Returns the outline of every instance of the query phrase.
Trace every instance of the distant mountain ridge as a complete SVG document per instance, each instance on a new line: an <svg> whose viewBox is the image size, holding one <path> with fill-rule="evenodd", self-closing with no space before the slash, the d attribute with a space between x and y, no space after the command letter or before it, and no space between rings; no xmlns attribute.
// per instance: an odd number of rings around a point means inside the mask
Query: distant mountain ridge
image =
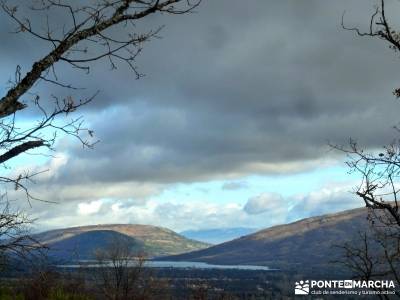
<svg viewBox="0 0 400 300"><path fill-rule="evenodd" d="M235 227L231 228L217 228L201 230L189 230L180 232L180 234L188 238L211 244L217 244L232 240L240 237L246 235L247 235L255 232L259 230L255 228L241 227Z"/></svg>
<svg viewBox="0 0 400 300"><path fill-rule="evenodd" d="M202 249L209 246L209 244L185 238L173 231L165 228L148 225L116 224L108 224L104 225L95 225L74 227L52 230L36 234L32 237L49 247L49 256L64 259L91 259L98 248L105 248L114 239L122 239L131 246L132 250L136 252L144 252L150 257L177 254Z"/></svg>
<svg viewBox="0 0 400 300"><path fill-rule="evenodd" d="M340 252L336 245L340 245L347 241L352 241L357 235L359 231L364 231L368 229L367 208L359 208L338 213L308 218L289 224L276 226L227 242L204 249L184 254L167 257L162 259L168 260L204 262L215 264L236 264L259 265L286 270L303 270L307 269L311 272L322 269L329 270L332 261L340 258Z"/></svg>

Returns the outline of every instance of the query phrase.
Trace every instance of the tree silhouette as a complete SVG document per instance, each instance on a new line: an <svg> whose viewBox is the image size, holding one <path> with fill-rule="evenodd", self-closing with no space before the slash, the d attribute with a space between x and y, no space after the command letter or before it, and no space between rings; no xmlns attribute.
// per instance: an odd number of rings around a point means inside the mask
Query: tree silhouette
<svg viewBox="0 0 400 300"><path fill-rule="evenodd" d="M343 246L345 258L342 262L359 277L365 279L393 279L400 285L400 224L399 195L400 187L399 183L400 169L400 139L387 145L380 151L368 151L359 146L356 141L350 140L349 146L332 146L348 155L347 164L351 172L360 175L361 179L359 184L355 189L355 194L362 199L368 210L368 216L370 227L360 234L360 238ZM347 26L343 14L342 27L347 30L355 32L357 36L382 39L397 54L400 50L400 31L392 26L387 16L385 0L380 0L374 12L370 17L368 29L364 32L360 28ZM400 99L400 88L396 88L392 93ZM380 295L381 298L388 298L388 295ZM399 127L395 126L395 130L399 131Z"/></svg>
<svg viewBox="0 0 400 300"><path fill-rule="evenodd" d="M47 88L52 85L70 91L79 91L80 88L62 80L63 74L57 71L64 66L70 67L74 70L89 73L94 62L102 61L116 70L118 63L126 64L132 71L135 78L142 77L135 64L135 59L141 52L145 43L157 37L162 27L139 30L136 23L154 14L177 15L189 13L200 4L201 0L105 0L88 0L78 1L56 0L32 0L28 1L10 0L0 0L0 10L15 23L15 33L24 38L36 39L46 44L48 50L25 71L18 64L4 94L0 99L0 161L3 171L0 180L4 194L1 199L7 213L0 216L0 239L10 225L21 224L25 225L30 222L19 214L11 213L6 190L10 189L23 192L29 204L33 200L47 201L52 199L43 199L29 192L28 185L38 173L30 170L10 172L11 162L22 154L39 149L54 150L57 137L67 135L78 139L84 147L92 147L96 142L93 131L85 126L82 116L76 116L76 111L93 100L99 92L94 90L90 97L82 97L71 95L64 96L52 95L48 99L32 88ZM37 118L35 122L23 123L22 111L26 111ZM12 222L6 222L10 217Z"/></svg>

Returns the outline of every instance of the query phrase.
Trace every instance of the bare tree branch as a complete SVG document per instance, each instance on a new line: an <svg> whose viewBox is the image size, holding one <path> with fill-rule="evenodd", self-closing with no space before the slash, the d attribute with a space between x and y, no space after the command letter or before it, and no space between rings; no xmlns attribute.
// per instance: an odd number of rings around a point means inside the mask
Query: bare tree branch
<svg viewBox="0 0 400 300"><path fill-rule="evenodd" d="M103 54L85 59L72 59L67 57L70 50L82 41L87 40L93 37L97 37L111 43L113 39L108 39L100 33L111 27L125 22L138 20L146 17L151 14L158 12L164 12L172 14L181 14L190 12L199 5L200 0L193 4L187 3L187 7L183 9L177 9L175 5L183 0L147 1L128 0L111 2L102 2L96 7L91 7L92 11L89 16L79 24L76 23L76 13L71 6L53 1L44 1L46 8L59 7L67 8L72 15L74 26L63 39L59 39L53 38L49 31L47 36L40 35L32 28L29 20L22 21L17 15L17 8L8 5L7 1L3 0L0 3L2 10L19 25L22 31L27 31L37 37L47 41L51 41L55 48L41 59L34 63L30 71L12 88L7 93L0 101L0 118L8 116L19 110L23 109L27 106L20 102L20 97L26 93L48 68L52 66L57 62L61 60L82 68L78 63L94 61L109 56L115 55L119 50L142 43L152 37L152 33L135 36L124 44L114 49L110 49ZM113 13L108 16L101 14L106 8L113 8ZM115 56L128 62L132 61L132 56L127 57ZM93 25L87 28L82 27L92 20ZM134 6L139 3L142 7ZM86 7L85 11L89 11Z"/></svg>
<svg viewBox="0 0 400 300"><path fill-rule="evenodd" d="M43 146L45 145L44 141L39 140L37 141L29 141L24 143L17 146L16 146L2 155L0 155L0 163L3 163L8 160L20 154L32 149Z"/></svg>

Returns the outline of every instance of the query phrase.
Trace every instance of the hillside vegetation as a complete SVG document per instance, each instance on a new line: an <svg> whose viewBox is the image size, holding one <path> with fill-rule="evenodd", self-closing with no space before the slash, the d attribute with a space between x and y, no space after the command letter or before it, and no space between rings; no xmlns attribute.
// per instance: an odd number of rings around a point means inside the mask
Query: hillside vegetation
<svg viewBox="0 0 400 300"><path fill-rule="evenodd" d="M97 249L106 247L109 243L116 239L121 239L130 244L132 248L135 252L142 252L151 257L177 254L207 248L208 244L185 238L171 230L165 228L147 225L115 224L109 225L102 225L84 226L60 229L48 231L34 235L34 238L50 248L49 254L54 257L63 258L90 259Z"/></svg>

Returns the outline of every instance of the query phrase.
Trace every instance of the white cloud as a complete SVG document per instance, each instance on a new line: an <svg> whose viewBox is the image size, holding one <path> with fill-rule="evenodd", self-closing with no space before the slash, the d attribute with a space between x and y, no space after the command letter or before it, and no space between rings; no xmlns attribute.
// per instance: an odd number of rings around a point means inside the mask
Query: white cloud
<svg viewBox="0 0 400 300"><path fill-rule="evenodd" d="M291 199L292 207L290 208L290 212L288 216L288 221L291 221L302 218L336 212L363 206L363 203L360 198L355 195L351 192L356 184L355 182L348 182L346 183L332 183L324 185L321 189L313 191L304 195L296 195Z"/></svg>
<svg viewBox="0 0 400 300"><path fill-rule="evenodd" d="M96 200L98 201L94 201L86 203L79 203L78 206L77 213L80 215L90 215L95 214L99 212L103 204L102 200Z"/></svg>
<svg viewBox="0 0 400 300"><path fill-rule="evenodd" d="M133 198L100 198L87 200L62 202L56 205L42 203L40 204L35 203L31 212L34 218L38 218L36 225L40 230L54 228L94 224L115 223L146 224L165 227L177 231L192 229L201 229L235 227L247 227L264 228L313 216L362 206L362 202L348 191L355 185L351 183L333 183L325 185L318 189L306 194L299 194L288 197L283 197L276 193L261 193L249 198L246 203L230 201L219 202L213 199L178 201L172 199L160 200L156 196L140 200Z"/></svg>
<svg viewBox="0 0 400 300"><path fill-rule="evenodd" d="M283 198L280 194L274 193L263 193L249 199L245 205L243 210L250 214L260 214L265 212L274 213L278 210L281 210L282 206L286 206Z"/></svg>

